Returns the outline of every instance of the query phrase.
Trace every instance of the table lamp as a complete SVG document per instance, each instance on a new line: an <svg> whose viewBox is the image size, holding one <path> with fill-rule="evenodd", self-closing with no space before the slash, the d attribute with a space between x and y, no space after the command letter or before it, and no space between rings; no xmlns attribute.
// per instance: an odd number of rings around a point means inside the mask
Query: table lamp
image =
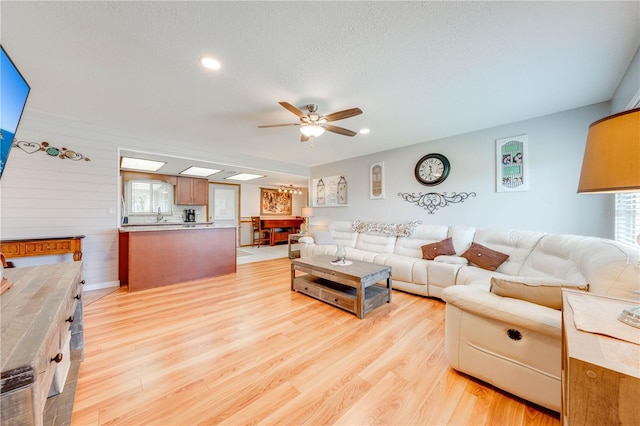
<svg viewBox="0 0 640 426"><path fill-rule="evenodd" d="M311 234L310 225L310 220L309 218L313 216L313 210L312 208L307 206L308 207L303 207L301 210L301 215L305 220L305 232L302 232L302 234Z"/></svg>
<svg viewBox="0 0 640 426"><path fill-rule="evenodd" d="M604 193L635 192L640 191L640 107L607 117L590 124L584 155L578 189L577 193ZM640 305L625 309L617 318L624 323L640 328ZM640 236L638 236L638 244L640 244Z"/></svg>

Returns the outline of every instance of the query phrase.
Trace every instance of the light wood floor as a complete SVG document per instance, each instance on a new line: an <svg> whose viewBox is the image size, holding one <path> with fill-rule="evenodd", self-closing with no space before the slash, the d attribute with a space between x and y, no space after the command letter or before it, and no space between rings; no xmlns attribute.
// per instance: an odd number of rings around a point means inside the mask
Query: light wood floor
<svg viewBox="0 0 640 426"><path fill-rule="evenodd" d="M497 425L559 425L559 416L504 393L449 368L444 355L444 302L394 291L393 301L371 312L362 321L346 312L290 290L290 264L287 258L238 266L238 274L133 293L120 290L103 297L85 308L85 358L81 368L72 421L73 425L210 425L216 424L313 425L343 424L426 425L444 424Z"/></svg>

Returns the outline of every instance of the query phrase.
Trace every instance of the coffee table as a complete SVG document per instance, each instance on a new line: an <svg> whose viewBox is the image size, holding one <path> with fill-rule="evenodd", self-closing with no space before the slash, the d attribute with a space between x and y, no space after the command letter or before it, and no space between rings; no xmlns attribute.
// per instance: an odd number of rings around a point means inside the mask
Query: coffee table
<svg viewBox="0 0 640 426"><path fill-rule="evenodd" d="M307 258L291 259L291 291L297 291L355 314L360 320L369 312L384 303L390 303L392 295L392 267L354 260L347 260L352 264L342 265L335 265L331 263L337 257L328 255ZM386 281L386 287L377 283L382 281ZM296 271L303 272L303 275L296 276Z"/></svg>

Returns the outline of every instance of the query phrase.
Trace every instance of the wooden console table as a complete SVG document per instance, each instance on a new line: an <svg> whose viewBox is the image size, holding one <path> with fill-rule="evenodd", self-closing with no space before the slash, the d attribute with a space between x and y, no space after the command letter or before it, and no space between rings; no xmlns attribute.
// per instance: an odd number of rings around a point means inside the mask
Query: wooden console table
<svg viewBox="0 0 640 426"><path fill-rule="evenodd" d="M563 425L640 425L640 345L599 334L582 331L577 329L574 322L574 311L568 300L568 295L586 301L601 301L617 306L614 316L604 314L599 317L602 324L618 323L640 336L640 330L617 321L617 312L621 312L625 307L637 305L639 302L617 299L592 293L563 290L562 365L562 407L561 420Z"/></svg>
<svg viewBox="0 0 640 426"><path fill-rule="evenodd" d="M82 262L67 262L2 270L15 285L0 297L2 341L0 348L1 375L0 386L0 416L2 425L70 425L80 364L83 359L84 343L83 333L82 284Z"/></svg>
<svg viewBox="0 0 640 426"><path fill-rule="evenodd" d="M36 238L31 238L4 240L0 241L1 247L0 251L4 254L6 258L14 258L63 254L72 253L74 262L82 260L82 247L81 242L85 235L78 236L58 237Z"/></svg>

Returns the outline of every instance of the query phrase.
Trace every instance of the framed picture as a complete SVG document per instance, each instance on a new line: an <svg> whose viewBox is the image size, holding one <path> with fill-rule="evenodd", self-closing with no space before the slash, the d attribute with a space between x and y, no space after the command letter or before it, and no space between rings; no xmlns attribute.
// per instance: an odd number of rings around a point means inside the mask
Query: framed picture
<svg viewBox="0 0 640 426"><path fill-rule="evenodd" d="M260 209L260 215L292 215L292 194L288 192L280 192L276 189L268 188L260 188L261 192Z"/></svg>
<svg viewBox="0 0 640 426"><path fill-rule="evenodd" d="M374 163L369 166L369 174L370 186L369 199L385 199L384 174L384 161L381 162Z"/></svg>
<svg viewBox="0 0 640 426"><path fill-rule="evenodd" d="M528 172L529 166L529 161L527 148L528 140L528 135L517 136L496 140L496 192L506 192L527 191L529 188L529 176Z"/></svg>
<svg viewBox="0 0 640 426"><path fill-rule="evenodd" d="M326 177L318 179L313 179L311 189L311 202L314 207L325 207L348 206L348 185L346 176L342 175Z"/></svg>

